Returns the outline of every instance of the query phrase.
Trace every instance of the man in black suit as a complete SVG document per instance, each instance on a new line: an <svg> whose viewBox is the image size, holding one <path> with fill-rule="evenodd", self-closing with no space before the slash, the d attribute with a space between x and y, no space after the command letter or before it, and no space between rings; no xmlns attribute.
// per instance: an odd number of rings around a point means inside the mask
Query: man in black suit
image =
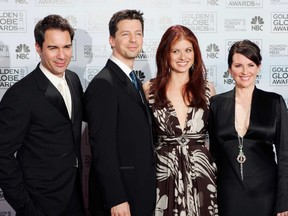
<svg viewBox="0 0 288 216"><path fill-rule="evenodd" d="M38 22L34 30L35 44L36 49L41 59L35 70L8 89L2 99L0 105L0 186L4 193L5 198L15 211L17 216L83 216L83 211L81 184L81 159L80 152L82 117L81 100L83 92L79 78L74 72L67 70L72 54L72 42L74 35L74 30L65 19L57 15L50 15Z"/></svg>
<svg viewBox="0 0 288 216"><path fill-rule="evenodd" d="M84 104L88 122L89 140L91 146L92 158L92 162L90 174L90 209L93 215L98 216L108 215L115 216L147 216L152 215L155 205L156 190L155 186L156 182L156 174L155 169L151 128L151 120L148 109L147 104L145 100L141 83L137 80L139 90L136 89L130 79L129 74L133 69L135 59L141 50L143 42L143 15L140 11L132 10L123 10L114 14L109 23L109 27L110 35L109 40L112 50L112 54L106 65L93 79L89 85L84 95Z"/></svg>

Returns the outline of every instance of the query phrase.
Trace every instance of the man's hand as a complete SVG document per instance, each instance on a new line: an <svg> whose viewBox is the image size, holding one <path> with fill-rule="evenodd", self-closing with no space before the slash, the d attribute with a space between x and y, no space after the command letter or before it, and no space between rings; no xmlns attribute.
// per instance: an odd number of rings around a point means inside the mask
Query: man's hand
<svg viewBox="0 0 288 216"><path fill-rule="evenodd" d="M130 209L128 202L123 202L125 203L122 203L111 208L111 216L131 216Z"/></svg>

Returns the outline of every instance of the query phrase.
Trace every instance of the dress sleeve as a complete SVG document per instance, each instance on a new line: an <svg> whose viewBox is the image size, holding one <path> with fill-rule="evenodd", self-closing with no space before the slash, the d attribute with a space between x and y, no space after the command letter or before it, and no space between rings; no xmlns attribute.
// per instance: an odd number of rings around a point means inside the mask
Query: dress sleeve
<svg viewBox="0 0 288 216"><path fill-rule="evenodd" d="M216 158L217 152L217 146L216 148L217 143L215 135L216 124L215 123L215 117L216 107L215 102L212 97L211 99L210 97L209 116L208 126L209 142L209 150L211 154L215 161Z"/></svg>
<svg viewBox="0 0 288 216"><path fill-rule="evenodd" d="M278 172L278 179L276 199L275 213L283 212L288 210L288 154L288 117L287 108L284 100L282 96L281 95L278 104L277 123L276 130L275 145L277 154Z"/></svg>

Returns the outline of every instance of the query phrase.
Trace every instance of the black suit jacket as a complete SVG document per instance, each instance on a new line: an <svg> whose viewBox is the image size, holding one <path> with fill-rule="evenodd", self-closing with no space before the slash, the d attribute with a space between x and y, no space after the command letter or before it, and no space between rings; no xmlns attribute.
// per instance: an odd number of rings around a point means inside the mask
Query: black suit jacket
<svg viewBox="0 0 288 216"><path fill-rule="evenodd" d="M78 158L80 170L81 168L81 161L80 150L82 118L81 98L83 93L79 77L73 72L66 70L66 79L71 92L72 100L72 119L70 120L66 107L60 93L46 77L40 69L38 64L37 68L6 91L0 104L0 186L4 193L5 198L12 207L19 212L22 208L24 216L40 216L44 215L55 216L62 215L70 200L72 192L75 187L75 180L77 171L74 167L76 162L76 157ZM13 156L17 152L16 157Z"/></svg>
<svg viewBox="0 0 288 216"><path fill-rule="evenodd" d="M142 101L141 98L128 77L113 61L109 60L106 65L94 78L89 85L84 95L84 104L88 122L89 138L92 154L92 159L90 189L90 209L94 215L110 215L110 208L121 203L128 201L133 216L150 216L155 206L156 180L151 125L151 121L146 100Z"/></svg>

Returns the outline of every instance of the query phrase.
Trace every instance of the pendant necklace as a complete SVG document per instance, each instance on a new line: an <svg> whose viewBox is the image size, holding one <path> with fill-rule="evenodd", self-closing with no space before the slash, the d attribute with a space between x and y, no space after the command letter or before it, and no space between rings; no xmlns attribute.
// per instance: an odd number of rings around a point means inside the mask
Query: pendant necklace
<svg viewBox="0 0 288 216"><path fill-rule="evenodd" d="M241 179L243 182L244 178L244 170L243 166L246 160L246 156L245 156L243 148L244 146L244 136L247 131L248 127L247 125L250 114L251 108L251 104L249 108L247 111L247 115L245 119L244 126L245 127L241 128L239 127L236 115L235 116L235 122L237 130L238 142L238 147L239 151L236 159L240 166L240 173ZM242 132L241 137L239 134L240 130Z"/></svg>
<svg viewBox="0 0 288 216"><path fill-rule="evenodd" d="M243 172L243 165L246 160L246 157L243 150L243 137L240 137L238 134L238 144L239 152L237 158L237 160L240 165L240 172L242 182L244 178L243 175L244 177Z"/></svg>

